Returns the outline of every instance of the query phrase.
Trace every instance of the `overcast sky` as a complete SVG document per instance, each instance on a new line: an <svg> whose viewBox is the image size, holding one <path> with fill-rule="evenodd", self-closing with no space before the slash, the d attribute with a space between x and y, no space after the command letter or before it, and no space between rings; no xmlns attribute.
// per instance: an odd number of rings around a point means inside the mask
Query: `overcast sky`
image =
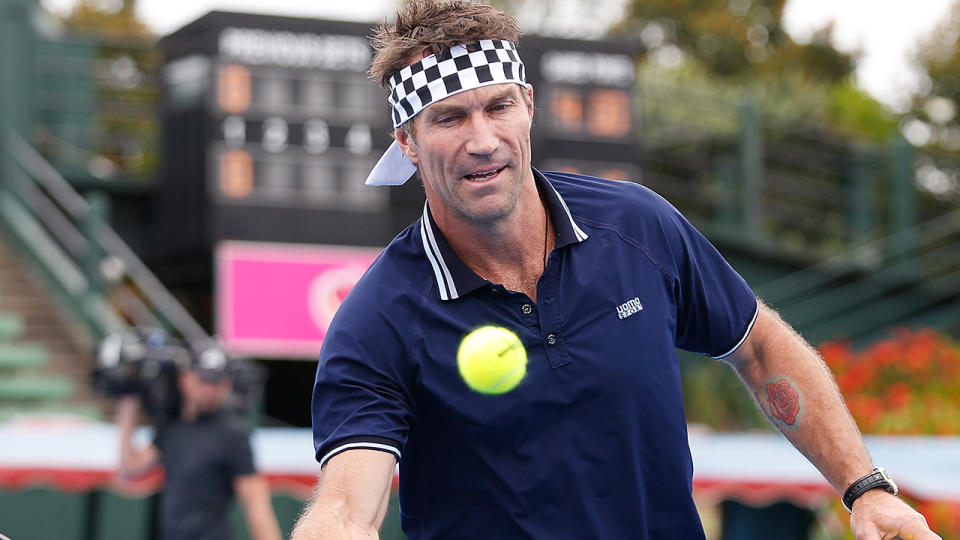
<svg viewBox="0 0 960 540"><path fill-rule="evenodd" d="M788 0L785 15L785 27L796 39L802 40L813 31L830 21L834 21L836 45L843 50L863 50L863 55L856 78L861 87L889 105L896 106L919 81L909 64L910 55L920 37L928 34L937 23L946 17L954 0ZM207 12L214 9L375 22L382 21L399 1L395 0L241 0L138 0L138 14L157 34L167 34ZM592 13L605 13L608 21L616 18L618 8L625 0L566 0L572 4L589 4ZM75 0L40 0L52 11L62 13L67 12ZM571 26L579 26L583 22L576 7L570 7Z"/></svg>

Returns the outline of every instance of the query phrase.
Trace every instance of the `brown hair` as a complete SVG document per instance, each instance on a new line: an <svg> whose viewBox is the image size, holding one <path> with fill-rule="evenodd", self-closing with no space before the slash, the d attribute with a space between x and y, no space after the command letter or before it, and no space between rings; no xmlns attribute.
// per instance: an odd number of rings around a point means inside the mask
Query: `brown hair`
<svg viewBox="0 0 960 540"><path fill-rule="evenodd" d="M383 24L376 28L370 40L375 52L369 72L370 77L386 88L390 76L410 64L413 57L427 51L431 54L439 54L456 45L474 42L483 39L500 39L517 43L522 33L515 19L507 13L487 5L469 0L408 0L406 6L399 11L394 24Z"/></svg>

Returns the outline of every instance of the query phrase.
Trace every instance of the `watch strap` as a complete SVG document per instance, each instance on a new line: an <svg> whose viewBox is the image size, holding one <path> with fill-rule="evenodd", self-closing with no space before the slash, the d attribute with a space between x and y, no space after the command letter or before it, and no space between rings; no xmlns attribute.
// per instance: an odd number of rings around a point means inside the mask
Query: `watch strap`
<svg viewBox="0 0 960 540"><path fill-rule="evenodd" d="M865 493L873 489L882 489L887 492L897 496L899 490L897 486L882 467L877 467L870 473L853 482L845 491L842 498L842 503L847 510L852 513L852 507L854 502Z"/></svg>

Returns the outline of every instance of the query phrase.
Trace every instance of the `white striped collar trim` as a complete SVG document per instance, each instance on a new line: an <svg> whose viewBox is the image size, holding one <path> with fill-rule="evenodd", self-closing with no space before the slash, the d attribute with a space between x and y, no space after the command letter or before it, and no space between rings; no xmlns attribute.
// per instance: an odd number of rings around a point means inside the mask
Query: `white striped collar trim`
<svg viewBox="0 0 960 540"><path fill-rule="evenodd" d="M428 205L425 203L420 225L420 234L425 254L431 266L441 300L453 300L489 282L478 275L459 259L431 218ZM584 241L589 237L576 223L566 203L552 184L538 170L533 169L534 177L537 184L544 187L545 196L556 233L556 249L570 244Z"/></svg>
<svg viewBox="0 0 960 540"><path fill-rule="evenodd" d="M421 225L421 237L426 256L432 267L441 299L446 300L454 299L459 297L458 291L451 272L445 261L436 237L427 204L425 202Z"/></svg>
<svg viewBox="0 0 960 540"><path fill-rule="evenodd" d="M558 203L567 219L576 242L581 242L587 239L588 235L577 225L566 203L554 186L537 169L533 169L534 175L539 184L549 187L547 198L548 204L551 208L551 217L554 218L554 226L557 230L558 240L557 247L569 243L563 240L564 232L562 225L558 227L556 216L556 212L552 207Z"/></svg>

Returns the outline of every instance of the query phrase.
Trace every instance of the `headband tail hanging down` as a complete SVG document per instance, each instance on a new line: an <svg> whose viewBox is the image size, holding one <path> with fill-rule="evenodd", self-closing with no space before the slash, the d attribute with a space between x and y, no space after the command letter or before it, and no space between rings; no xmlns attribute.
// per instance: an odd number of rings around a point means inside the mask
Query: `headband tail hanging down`
<svg viewBox="0 0 960 540"><path fill-rule="evenodd" d="M394 186L403 184L416 173L417 168L402 152L397 142L393 141L388 148L380 158L366 179L365 184L369 186Z"/></svg>

